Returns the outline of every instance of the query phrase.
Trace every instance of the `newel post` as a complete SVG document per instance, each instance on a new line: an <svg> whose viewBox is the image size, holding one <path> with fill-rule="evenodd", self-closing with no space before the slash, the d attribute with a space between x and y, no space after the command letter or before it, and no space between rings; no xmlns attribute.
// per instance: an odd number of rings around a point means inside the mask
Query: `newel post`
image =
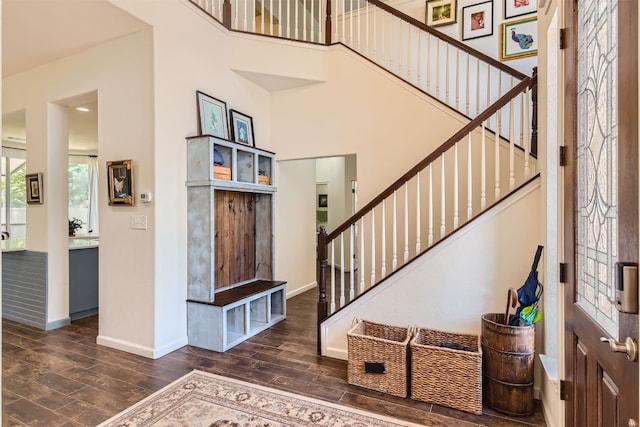
<svg viewBox="0 0 640 427"><path fill-rule="evenodd" d="M326 296L326 279L327 257L327 245L326 240L327 236L325 227L321 226L318 233L317 244L318 279L319 297L317 308L317 350L319 355L321 352L321 343L320 324L328 315L328 306Z"/></svg>
<svg viewBox="0 0 640 427"><path fill-rule="evenodd" d="M325 33L325 43L326 45L330 45L332 41L331 42L332 32L332 15L331 4L332 0L327 0L326 5L326 10Z"/></svg>
<svg viewBox="0 0 640 427"><path fill-rule="evenodd" d="M231 15L232 17L231 8L231 4L230 0L224 0L223 7L223 24L227 29L231 29Z"/></svg>
<svg viewBox="0 0 640 427"><path fill-rule="evenodd" d="M530 152L537 156L538 152L537 134L538 132L537 108L538 88L538 74L537 67L534 67L533 70L531 86L532 117L532 121L531 146Z"/></svg>

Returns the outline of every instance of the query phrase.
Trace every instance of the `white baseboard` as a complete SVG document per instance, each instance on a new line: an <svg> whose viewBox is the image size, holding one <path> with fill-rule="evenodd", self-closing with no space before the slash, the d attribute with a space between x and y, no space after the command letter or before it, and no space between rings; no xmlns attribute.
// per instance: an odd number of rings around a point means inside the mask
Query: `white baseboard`
<svg viewBox="0 0 640 427"><path fill-rule="evenodd" d="M286 298L288 299L312 289L317 288L317 282L315 281L287 293Z"/></svg>
<svg viewBox="0 0 640 427"><path fill-rule="evenodd" d="M69 325L71 321L70 317L65 317L67 318L60 319L46 323L45 330L48 331Z"/></svg>
<svg viewBox="0 0 640 427"><path fill-rule="evenodd" d="M96 340L97 344L131 353L152 359L156 359L161 357L186 345L187 345L188 341L186 336L179 339L158 349L148 347L122 340L99 335Z"/></svg>

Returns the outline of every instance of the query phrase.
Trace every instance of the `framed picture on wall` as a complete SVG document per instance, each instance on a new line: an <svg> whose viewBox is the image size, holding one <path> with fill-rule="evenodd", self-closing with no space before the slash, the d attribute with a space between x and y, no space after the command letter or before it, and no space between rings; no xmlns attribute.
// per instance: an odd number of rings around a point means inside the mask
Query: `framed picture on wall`
<svg viewBox="0 0 640 427"><path fill-rule="evenodd" d="M537 0L504 0L504 11L505 19L508 19L520 16L537 12Z"/></svg>
<svg viewBox="0 0 640 427"><path fill-rule="evenodd" d="M108 171L107 175L108 181L108 185L109 205L123 205L134 206L135 202L133 182L133 173L132 160L122 160L120 161L111 161L107 162L107 167Z"/></svg>
<svg viewBox="0 0 640 427"><path fill-rule="evenodd" d="M228 121L227 114L227 108L226 103L202 92L197 91L198 116L199 120L199 135L211 135L220 138L229 139Z"/></svg>
<svg viewBox="0 0 640 427"><path fill-rule="evenodd" d="M457 10L456 5L456 0L426 0L426 15L425 24L434 27L451 24L455 23Z"/></svg>
<svg viewBox="0 0 640 427"><path fill-rule="evenodd" d="M491 0L485 2L467 6L462 8L462 41L493 35L493 1Z"/></svg>
<svg viewBox="0 0 640 427"><path fill-rule="evenodd" d="M235 110L231 109L230 111L232 140L236 142L254 147L255 145L252 117L246 115Z"/></svg>
<svg viewBox="0 0 640 427"><path fill-rule="evenodd" d="M318 207L323 208L327 208L328 206L328 195L326 194L319 194L318 197Z"/></svg>
<svg viewBox="0 0 640 427"><path fill-rule="evenodd" d="M500 48L500 59L504 61L514 59L537 55L538 46L537 17L533 17L502 23L501 27Z"/></svg>
<svg viewBox="0 0 640 427"><path fill-rule="evenodd" d="M44 200L43 195L43 179L42 181L43 173L34 173L25 175L26 181L26 186L27 204L43 204Z"/></svg>

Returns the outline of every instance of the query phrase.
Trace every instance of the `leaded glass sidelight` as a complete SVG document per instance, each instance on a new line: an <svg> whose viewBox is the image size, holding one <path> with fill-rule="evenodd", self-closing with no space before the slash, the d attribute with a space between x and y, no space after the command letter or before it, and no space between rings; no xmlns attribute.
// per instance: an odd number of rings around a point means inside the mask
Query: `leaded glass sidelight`
<svg viewBox="0 0 640 427"><path fill-rule="evenodd" d="M617 75L618 71L617 58L618 0L582 0L579 10L578 44L577 121L577 303L613 337L618 337L618 311L610 300L613 296L611 286L614 280L614 265L618 258L617 250L618 246L617 213L618 203L617 158L618 132L617 121L618 99Z"/></svg>

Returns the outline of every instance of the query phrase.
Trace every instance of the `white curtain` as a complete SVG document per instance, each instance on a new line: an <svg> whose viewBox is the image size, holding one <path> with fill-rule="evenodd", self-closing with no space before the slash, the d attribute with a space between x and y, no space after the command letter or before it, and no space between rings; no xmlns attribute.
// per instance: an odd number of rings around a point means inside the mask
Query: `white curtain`
<svg viewBox="0 0 640 427"><path fill-rule="evenodd" d="M88 179L89 187L88 197L89 199L88 204L87 231L94 235L99 235L98 203L98 183L99 179L98 162L96 157L89 157L88 162L88 171L89 175Z"/></svg>

